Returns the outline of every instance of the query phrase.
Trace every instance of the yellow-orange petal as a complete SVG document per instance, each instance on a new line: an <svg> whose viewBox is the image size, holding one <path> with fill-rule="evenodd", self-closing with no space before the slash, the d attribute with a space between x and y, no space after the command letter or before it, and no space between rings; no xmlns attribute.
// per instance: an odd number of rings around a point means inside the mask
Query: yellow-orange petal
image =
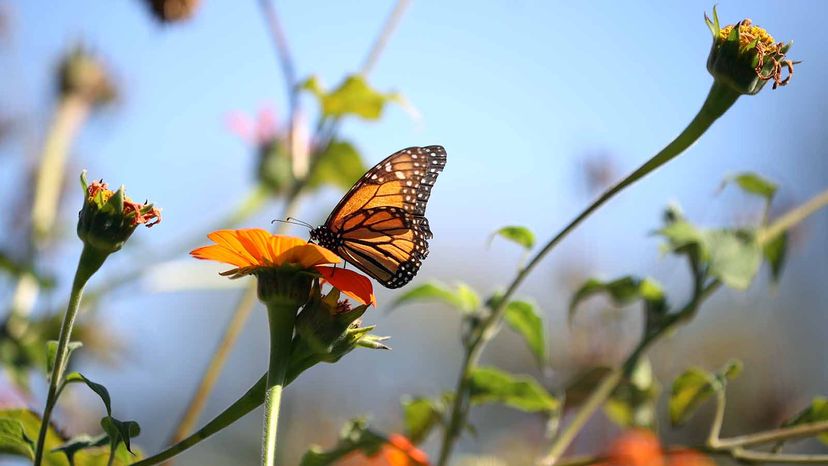
<svg viewBox="0 0 828 466"><path fill-rule="evenodd" d="M373 290L373 286L370 280L366 277L358 273L348 269L329 267L316 267L316 269L328 283L339 290L362 304L376 305L376 299Z"/></svg>
<svg viewBox="0 0 828 466"><path fill-rule="evenodd" d="M308 243L303 240L298 240L301 242L290 247L283 251L283 258L286 263L300 264L302 268L309 268L321 265L335 264L341 262L341 258L331 251L315 244ZM282 237L274 236L274 238L291 238L289 237Z"/></svg>
<svg viewBox="0 0 828 466"><path fill-rule="evenodd" d="M245 236L247 234L248 228L244 230L218 230L208 234L208 238L214 241L217 245L222 246L234 252L247 260L249 266L261 265L256 256L250 253L247 249L248 241L247 245L238 238L241 236Z"/></svg>
<svg viewBox="0 0 828 466"><path fill-rule="evenodd" d="M191 250L190 255L196 258L204 260L210 260L225 263L239 267L248 267L252 265L249 259L222 245L210 245Z"/></svg>
<svg viewBox="0 0 828 466"><path fill-rule="evenodd" d="M384 455L389 465L396 466L429 466L429 461L427 455L422 451L416 448L405 436L398 434L391 434L388 438L388 443L383 449Z"/></svg>

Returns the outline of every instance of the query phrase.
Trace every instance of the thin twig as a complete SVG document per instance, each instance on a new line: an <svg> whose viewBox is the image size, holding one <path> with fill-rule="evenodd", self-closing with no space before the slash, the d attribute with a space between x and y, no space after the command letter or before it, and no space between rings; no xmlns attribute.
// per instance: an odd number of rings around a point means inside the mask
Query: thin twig
<svg viewBox="0 0 828 466"><path fill-rule="evenodd" d="M383 28L380 34L375 41L361 68L361 74L368 75L373 69L399 23L412 0L398 0L394 8L387 19Z"/></svg>

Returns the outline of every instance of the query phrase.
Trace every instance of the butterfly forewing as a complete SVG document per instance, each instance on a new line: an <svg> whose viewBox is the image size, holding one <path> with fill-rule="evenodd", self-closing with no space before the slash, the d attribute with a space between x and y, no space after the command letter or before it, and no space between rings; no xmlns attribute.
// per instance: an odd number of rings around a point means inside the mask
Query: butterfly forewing
<svg viewBox="0 0 828 466"><path fill-rule="evenodd" d="M432 237L428 222L424 216L431 189L446 163L446 152L442 146L426 146L406 148L391 155L371 169L350 189L332 212L324 225L313 231L311 236L323 245L336 251L347 261L373 277L387 287L394 288L405 285L414 277L428 253L427 240Z"/></svg>

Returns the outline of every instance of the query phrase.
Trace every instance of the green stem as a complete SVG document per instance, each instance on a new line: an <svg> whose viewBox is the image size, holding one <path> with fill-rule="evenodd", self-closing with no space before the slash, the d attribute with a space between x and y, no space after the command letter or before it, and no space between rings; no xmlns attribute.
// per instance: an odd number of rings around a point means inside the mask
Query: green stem
<svg viewBox="0 0 828 466"><path fill-rule="evenodd" d="M262 466L272 466L276 464L277 430L282 393L290 360L292 341L297 308L293 300L281 301L277 300L267 302L270 333L270 355L264 403L265 407L263 433Z"/></svg>
<svg viewBox="0 0 828 466"><path fill-rule="evenodd" d="M635 366L642 355L656 342L679 326L691 320L702 303L721 287L722 283L717 279L702 288L698 288L693 298L682 310L672 315L658 330L646 335L631 354L625 361L622 367L627 374ZM595 403L585 404L576 415L576 419L584 419L584 423L571 423L561 436L553 443L549 454L540 462L545 466L552 465L565 451L585 422L606 400L622 379L616 377L615 370L604 377L596 390ZM761 245L768 244L789 229L795 226L820 209L828 205L828 190L825 190L798 207L791 210L767 227L760 231L756 241ZM719 440L729 447L737 447L779 440L770 433L771 438L767 441L767 432L739 438ZM811 425L797 426L805 432L813 432L808 429L828 430L828 420L825 426L815 426ZM610 390L605 390L605 384L613 385ZM572 431L573 435L566 435L567 431Z"/></svg>
<svg viewBox="0 0 828 466"><path fill-rule="evenodd" d="M482 348L495 334L509 300L531 272L562 240L595 211L621 191L681 154L700 138L709 127L735 103L739 95L725 86L714 81L703 106L691 122L672 142L628 176L610 188L567 225L540 250L516 276L482 325L478 336L472 340L467 350L470 357L466 357L456 389L451 417L446 428L448 432L444 437L437 466L446 466L457 438L465 422L467 411L464 407L469 375L478 364Z"/></svg>
<svg viewBox="0 0 828 466"><path fill-rule="evenodd" d="M54 363L50 377L48 393L37 442L34 462L34 466L40 466L44 453L46 436L52 412L57 400L58 391L67 364L68 348L75 319L77 315L84 288L90 277L98 270L108 256L84 244L72 286L70 298L60 331Z"/></svg>

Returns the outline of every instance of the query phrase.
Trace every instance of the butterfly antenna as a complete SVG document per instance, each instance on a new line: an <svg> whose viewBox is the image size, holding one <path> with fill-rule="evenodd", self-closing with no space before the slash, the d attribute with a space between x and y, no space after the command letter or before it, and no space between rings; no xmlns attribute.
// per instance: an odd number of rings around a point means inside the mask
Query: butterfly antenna
<svg viewBox="0 0 828 466"><path fill-rule="evenodd" d="M301 221L291 217L286 218L285 220L277 219L272 220L271 224L278 222L279 223L284 223L301 226L312 230L314 227L307 222Z"/></svg>

